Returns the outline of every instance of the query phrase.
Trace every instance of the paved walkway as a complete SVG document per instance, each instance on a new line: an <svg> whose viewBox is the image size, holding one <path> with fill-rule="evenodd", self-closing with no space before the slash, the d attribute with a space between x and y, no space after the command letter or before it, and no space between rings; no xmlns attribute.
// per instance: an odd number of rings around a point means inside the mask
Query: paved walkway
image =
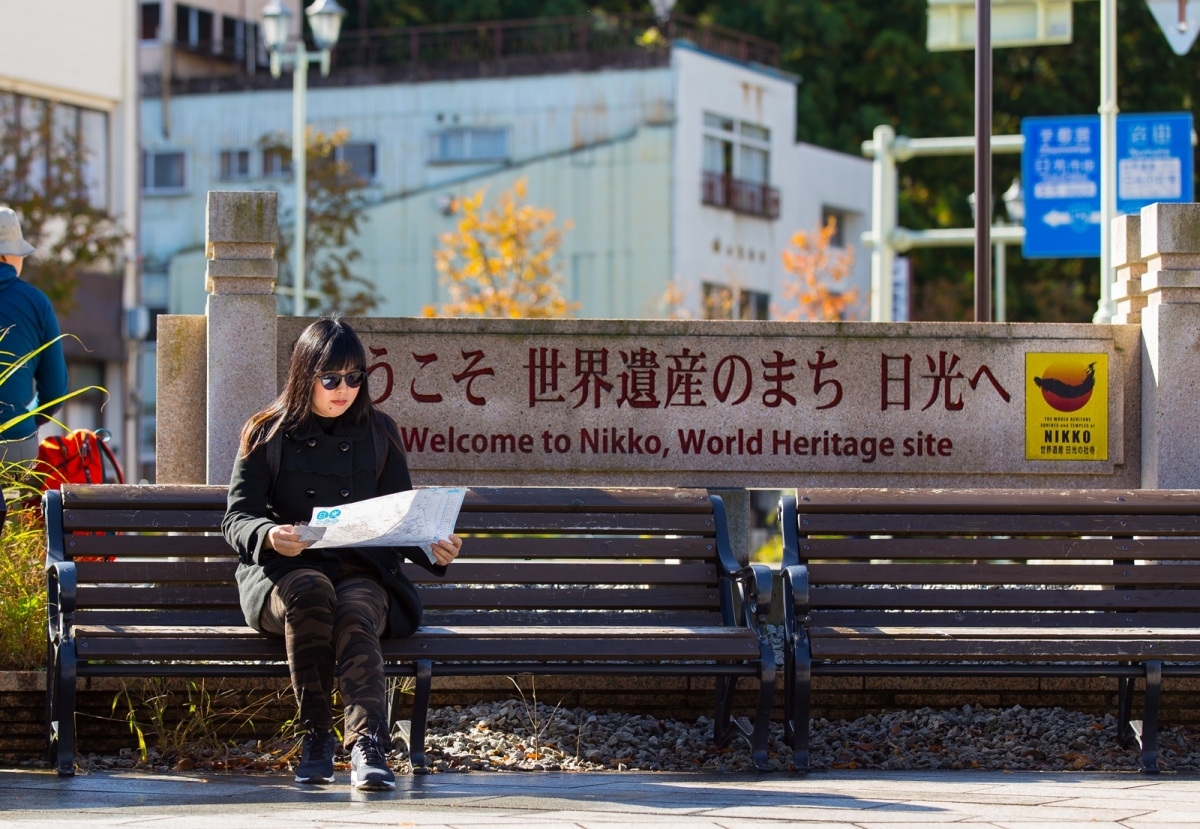
<svg viewBox="0 0 1200 829"><path fill-rule="evenodd" d="M24 829L35 827L168 827L172 829L308 829L312 827L534 827L538 829L617 829L624 827L663 826L734 829L792 825L813 829L888 829L958 823L1008 829L1083 827L1090 829L1180 829L1200 825L1200 777L1165 775L1153 778L1138 775L947 772L829 772L807 776L620 773L483 773L401 778L396 792L373 794L350 792L344 773L333 787L301 787L279 778L105 772L61 780L51 772L0 770L0 826Z"/></svg>

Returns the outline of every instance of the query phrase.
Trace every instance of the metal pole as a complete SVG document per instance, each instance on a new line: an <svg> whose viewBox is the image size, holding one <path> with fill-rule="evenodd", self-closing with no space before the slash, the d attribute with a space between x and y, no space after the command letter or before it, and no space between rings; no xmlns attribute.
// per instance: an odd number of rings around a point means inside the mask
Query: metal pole
<svg viewBox="0 0 1200 829"><path fill-rule="evenodd" d="M306 213L307 205L306 182L306 91L309 60L302 36L296 46L296 62L293 70L294 82L292 158L292 167L296 190L294 237L294 316L307 316L306 291Z"/></svg>
<svg viewBox="0 0 1200 829"><path fill-rule="evenodd" d="M1100 232L1100 294L1097 309L1093 319L1093 323L1110 323L1115 311L1111 290L1113 279L1111 264L1111 224L1116 212L1116 124L1118 111L1117 98L1117 17L1116 0L1101 0L1101 99L1099 109L1101 126L1100 143L1101 166L1100 171L1101 219Z"/></svg>
<svg viewBox="0 0 1200 829"><path fill-rule="evenodd" d="M1006 322L1006 243L1002 241L995 241L994 296L994 317L996 322Z"/></svg>
<svg viewBox="0 0 1200 829"><path fill-rule="evenodd" d="M895 161L892 150L896 131L889 125L880 125L875 128L873 136L875 149L872 170L872 231L874 242L871 258L871 321L890 321L892 317L892 273L895 253L892 246L892 233L896 226Z"/></svg>
<svg viewBox="0 0 1200 829"><path fill-rule="evenodd" d="M974 317L976 322L991 321L991 281L990 277L991 249L990 237L992 196L991 181L992 83L991 14L991 0L980 0L976 4L975 120L975 189L976 199L975 222L975 304Z"/></svg>

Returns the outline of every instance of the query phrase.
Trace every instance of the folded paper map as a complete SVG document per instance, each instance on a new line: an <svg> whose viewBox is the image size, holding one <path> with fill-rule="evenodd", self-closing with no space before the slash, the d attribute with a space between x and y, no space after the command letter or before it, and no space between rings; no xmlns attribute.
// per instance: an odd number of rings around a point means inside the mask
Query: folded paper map
<svg viewBox="0 0 1200 829"><path fill-rule="evenodd" d="M422 548L431 562L435 561L431 548L433 543L447 538L453 530L466 493L466 488L446 487L429 487L382 496L337 507L315 507L309 524L297 528L302 541L312 541L311 548L329 548L359 546L417 546Z"/></svg>

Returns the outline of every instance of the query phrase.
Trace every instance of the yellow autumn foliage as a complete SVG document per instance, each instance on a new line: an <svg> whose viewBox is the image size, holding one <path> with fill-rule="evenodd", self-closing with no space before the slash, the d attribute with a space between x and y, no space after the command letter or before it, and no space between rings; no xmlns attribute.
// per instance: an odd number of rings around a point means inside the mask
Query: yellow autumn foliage
<svg viewBox="0 0 1200 829"><path fill-rule="evenodd" d="M441 235L442 247L434 252L441 283L448 286L451 301L439 309L431 305L422 309L425 316L513 318L560 318L572 316L580 303L570 302L561 293L562 276L553 260L561 245L564 233L572 227L570 220L557 227L553 210L526 204L527 182L522 177L487 210L483 206L485 191L457 200L453 208L462 214L455 230Z"/></svg>
<svg viewBox="0 0 1200 829"><path fill-rule="evenodd" d="M781 319L837 321L854 318L858 299L858 290L853 288L840 288L841 283L851 274L854 260L853 248L838 248L830 245L836 230L836 217L830 216L825 226L813 232L798 231L791 236L790 247L782 252L784 270L793 278L784 285L782 295L785 300L794 300L797 306L781 315Z"/></svg>

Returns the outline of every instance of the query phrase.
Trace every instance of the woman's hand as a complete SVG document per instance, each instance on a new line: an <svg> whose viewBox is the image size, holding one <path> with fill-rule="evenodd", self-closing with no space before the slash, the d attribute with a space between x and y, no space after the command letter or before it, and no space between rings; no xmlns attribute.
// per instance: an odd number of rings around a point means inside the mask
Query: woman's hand
<svg viewBox="0 0 1200 829"><path fill-rule="evenodd" d="M455 535L451 534L448 539L436 541L432 546L432 551L438 565L445 566L452 562L458 555L462 545L462 539Z"/></svg>
<svg viewBox="0 0 1200 829"><path fill-rule="evenodd" d="M300 541L300 536L293 525L276 525L267 533L266 546L287 557L293 557L298 555L312 543Z"/></svg>

